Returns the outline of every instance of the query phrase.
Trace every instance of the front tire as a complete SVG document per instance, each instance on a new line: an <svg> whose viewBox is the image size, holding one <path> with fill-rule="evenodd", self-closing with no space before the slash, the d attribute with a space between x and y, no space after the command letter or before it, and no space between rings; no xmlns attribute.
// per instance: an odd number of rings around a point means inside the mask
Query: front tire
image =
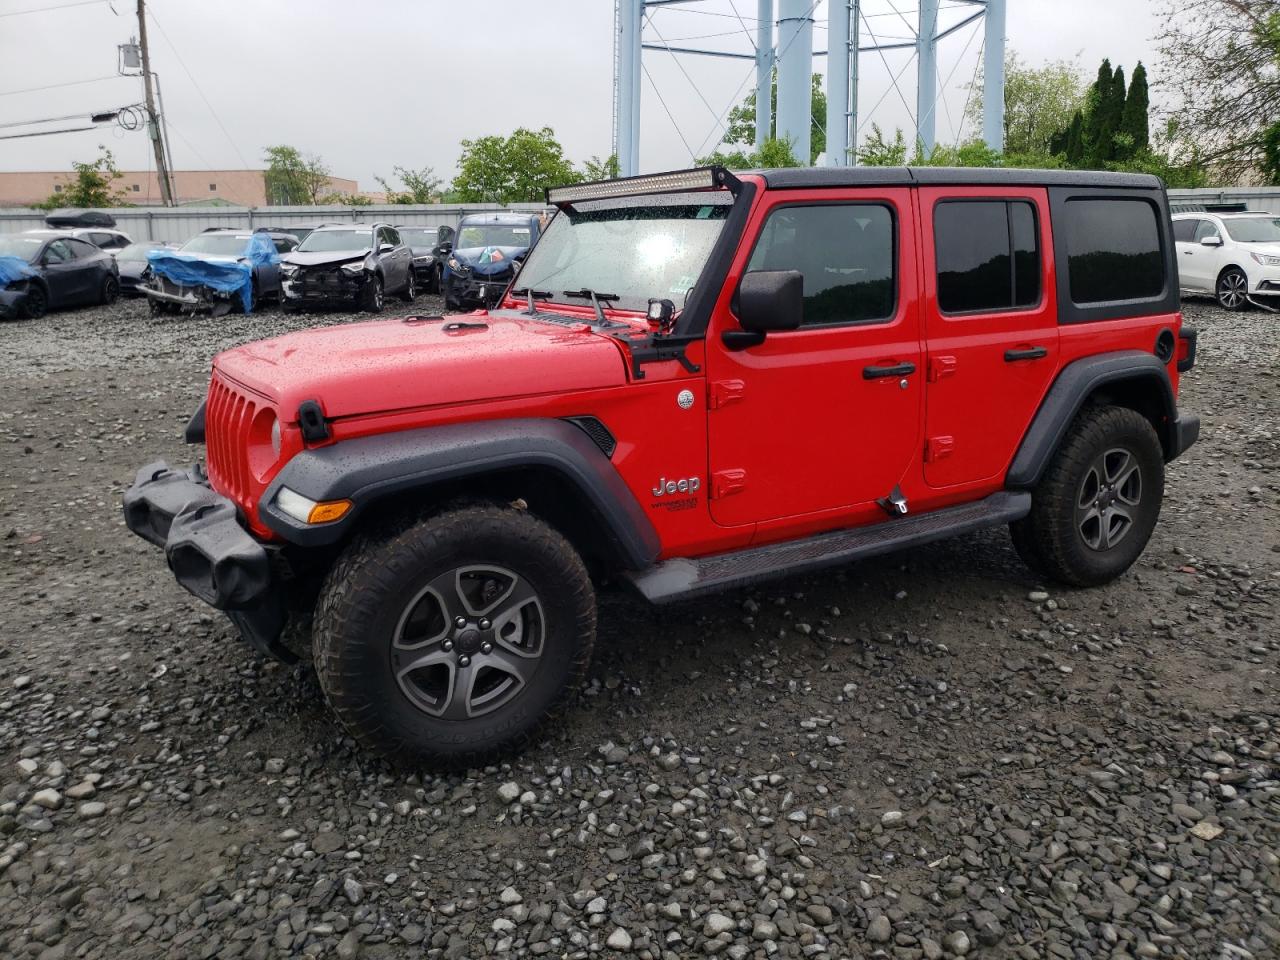
<svg viewBox="0 0 1280 960"><path fill-rule="evenodd" d="M1246 274L1237 267L1230 267L1219 275L1215 289L1215 296L1220 306L1227 310L1235 312L1246 310L1249 304L1248 297L1248 279Z"/></svg>
<svg viewBox="0 0 1280 960"><path fill-rule="evenodd" d="M43 287L33 283L28 286L27 296L23 299L20 313L21 319L39 319L45 316L48 310L48 295Z"/></svg>
<svg viewBox="0 0 1280 960"><path fill-rule="evenodd" d="M375 313L380 313L384 305L384 290L381 276L375 275L367 280L361 292L360 308L366 312Z"/></svg>
<svg viewBox="0 0 1280 960"><path fill-rule="evenodd" d="M1034 492L1030 514L1010 526L1015 549L1030 566L1057 581L1076 586L1094 586L1106 583L1123 574L1143 552L1159 517L1164 485L1164 458L1159 439L1149 421L1139 412L1123 407L1098 406L1087 409L1077 417Z"/></svg>
<svg viewBox="0 0 1280 960"><path fill-rule="evenodd" d="M586 671L595 636L596 616L594 592L581 558L557 531L526 512L492 505L455 509L375 535L360 537L345 550L327 577L317 607L313 639L316 669L324 694L348 731L365 747L397 761L440 767L471 766L527 743L561 708Z"/></svg>

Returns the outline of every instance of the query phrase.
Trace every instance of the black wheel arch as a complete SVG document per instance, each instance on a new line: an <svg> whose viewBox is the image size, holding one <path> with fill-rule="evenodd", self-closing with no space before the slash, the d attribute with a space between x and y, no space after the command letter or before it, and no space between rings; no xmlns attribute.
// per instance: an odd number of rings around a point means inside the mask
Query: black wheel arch
<svg viewBox="0 0 1280 960"><path fill-rule="evenodd" d="M1006 476L1006 486L1013 489L1030 489L1036 486L1075 418L1087 405L1116 405L1136 410L1150 422L1160 440L1166 461L1174 459L1181 451L1184 441L1180 435L1176 400L1167 366L1151 354L1134 350L1107 353L1074 361L1063 369L1048 391L1022 441Z"/></svg>
<svg viewBox="0 0 1280 960"><path fill-rule="evenodd" d="M661 545L652 524L610 460L580 426L561 419L521 418L430 427L350 440L305 451L292 458L265 491L258 509L261 520L287 541L303 548L322 548L338 544L389 515L426 511L435 506L467 500L509 503L519 500L566 536L581 554L612 569L639 569L655 561ZM277 492L285 486L315 501L350 499L355 505L341 521L310 527L284 514L274 505Z"/></svg>

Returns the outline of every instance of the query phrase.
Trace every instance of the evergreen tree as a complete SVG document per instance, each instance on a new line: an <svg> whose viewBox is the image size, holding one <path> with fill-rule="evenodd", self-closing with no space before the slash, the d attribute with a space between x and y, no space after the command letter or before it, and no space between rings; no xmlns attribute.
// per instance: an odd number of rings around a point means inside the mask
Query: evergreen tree
<svg viewBox="0 0 1280 960"><path fill-rule="evenodd" d="M1149 100L1146 70L1139 60L1132 76L1124 106L1120 129L1129 139L1129 148L1131 155L1142 154L1150 148L1149 123Z"/></svg>
<svg viewBox="0 0 1280 960"><path fill-rule="evenodd" d="M1110 96L1113 74L1109 59L1104 59L1099 68L1096 80L1091 86L1086 96L1085 123L1082 133L1082 142L1085 154L1091 156L1094 152L1094 145L1098 142L1099 126L1105 116L1106 111L1105 102Z"/></svg>
<svg viewBox="0 0 1280 960"><path fill-rule="evenodd" d="M1086 150L1084 129L1085 125L1082 111L1077 110L1073 117L1067 132L1065 150L1067 162L1072 166L1078 166L1083 162Z"/></svg>

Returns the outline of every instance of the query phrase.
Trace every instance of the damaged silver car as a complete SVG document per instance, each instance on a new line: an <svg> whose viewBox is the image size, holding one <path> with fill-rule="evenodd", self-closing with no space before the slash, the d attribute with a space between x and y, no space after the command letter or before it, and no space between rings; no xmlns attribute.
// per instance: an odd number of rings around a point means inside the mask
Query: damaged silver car
<svg viewBox="0 0 1280 960"><path fill-rule="evenodd" d="M284 309L290 310L313 304L338 303L352 304L368 312L377 313L382 310L386 294L394 294L411 303L418 293L412 251L393 226L383 223L368 224L326 225L313 230L295 250L281 259Z"/></svg>

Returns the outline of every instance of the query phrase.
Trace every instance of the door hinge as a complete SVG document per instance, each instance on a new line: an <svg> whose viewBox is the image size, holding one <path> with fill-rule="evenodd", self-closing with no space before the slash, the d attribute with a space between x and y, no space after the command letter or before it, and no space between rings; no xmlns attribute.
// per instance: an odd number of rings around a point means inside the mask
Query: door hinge
<svg viewBox="0 0 1280 960"><path fill-rule="evenodd" d="M928 382L937 382L955 373L957 368L957 357L948 355L930 356L928 367Z"/></svg>
<svg viewBox="0 0 1280 960"><path fill-rule="evenodd" d="M722 499L742 491L746 484L746 471L742 469L728 469L712 473L711 479L711 495L713 499Z"/></svg>
<svg viewBox="0 0 1280 960"><path fill-rule="evenodd" d="M954 437L948 435L928 438L925 450L925 462L936 462L950 456L954 452L955 444Z"/></svg>
<svg viewBox="0 0 1280 960"><path fill-rule="evenodd" d="M745 391L745 383L741 380L734 380L712 381L709 386L709 408L714 409L719 409L741 400Z"/></svg>

